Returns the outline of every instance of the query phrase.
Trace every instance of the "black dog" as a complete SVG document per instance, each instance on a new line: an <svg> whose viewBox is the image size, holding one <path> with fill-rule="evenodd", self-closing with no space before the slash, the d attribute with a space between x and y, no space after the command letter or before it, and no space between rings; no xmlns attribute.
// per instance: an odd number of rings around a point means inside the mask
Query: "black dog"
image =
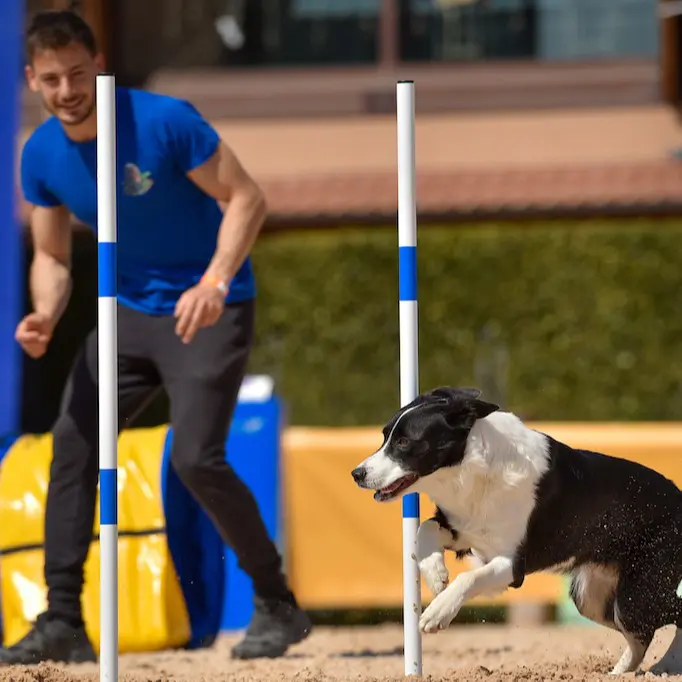
<svg viewBox="0 0 682 682"><path fill-rule="evenodd" d="M479 399L480 390L440 388L424 394L395 414L384 428L384 445L351 472L358 486L375 490L375 500L389 501L411 492L426 493L436 505L436 516L420 525L417 547L420 570L435 598L421 616L420 629L429 633L449 626L465 601L481 594L494 594L522 584L526 574L541 571L569 573L572 577L571 596L582 616L622 633L629 645L611 672L617 674L637 670L658 628L674 624L677 628L673 642L653 672L682 673L682 491L673 482L651 469L628 460L572 448L526 426L514 415ZM444 549L471 555L477 566L461 574L449 585Z"/></svg>

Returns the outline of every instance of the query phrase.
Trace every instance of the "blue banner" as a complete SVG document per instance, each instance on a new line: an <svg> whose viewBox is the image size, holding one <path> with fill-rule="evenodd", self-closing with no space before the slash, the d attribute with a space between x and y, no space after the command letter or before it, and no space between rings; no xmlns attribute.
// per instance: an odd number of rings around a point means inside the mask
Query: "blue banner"
<svg viewBox="0 0 682 682"><path fill-rule="evenodd" d="M23 255L21 227L18 217L17 187L15 173L19 127L23 61L22 54L24 10L23 0L0 0L0 91L3 95L3 103L0 107L0 435L20 429L21 381L22 355L14 339L14 332L23 310Z"/></svg>

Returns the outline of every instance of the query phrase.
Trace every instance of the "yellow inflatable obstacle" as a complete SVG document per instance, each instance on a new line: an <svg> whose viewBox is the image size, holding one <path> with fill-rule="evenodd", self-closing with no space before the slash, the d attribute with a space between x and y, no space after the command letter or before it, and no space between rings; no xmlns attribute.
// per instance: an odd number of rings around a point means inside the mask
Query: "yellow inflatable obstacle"
<svg viewBox="0 0 682 682"><path fill-rule="evenodd" d="M148 651L179 647L187 644L191 635L186 605L166 539L160 476L167 426L125 431L120 435L118 452L119 530L119 633L121 652ZM43 575L43 524L49 469L52 453L52 436L21 436L5 454L0 467L0 591L2 606L3 645L11 645L26 634L35 618L46 607L46 590ZM95 648L99 649L99 582L100 560L98 537L99 520L97 516L93 532L94 538L86 564L83 607L87 630Z"/></svg>

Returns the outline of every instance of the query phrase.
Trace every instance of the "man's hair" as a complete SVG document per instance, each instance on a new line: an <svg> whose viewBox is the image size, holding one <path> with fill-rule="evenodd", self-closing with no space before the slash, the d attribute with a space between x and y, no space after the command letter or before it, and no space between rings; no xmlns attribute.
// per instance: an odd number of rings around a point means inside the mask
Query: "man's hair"
<svg viewBox="0 0 682 682"><path fill-rule="evenodd" d="M90 27L79 15L74 12L66 10L48 10L36 13L33 17L26 33L26 54L29 64L37 52L45 50L54 50L65 47L73 43L79 44L86 48L93 57L97 52L96 40Z"/></svg>

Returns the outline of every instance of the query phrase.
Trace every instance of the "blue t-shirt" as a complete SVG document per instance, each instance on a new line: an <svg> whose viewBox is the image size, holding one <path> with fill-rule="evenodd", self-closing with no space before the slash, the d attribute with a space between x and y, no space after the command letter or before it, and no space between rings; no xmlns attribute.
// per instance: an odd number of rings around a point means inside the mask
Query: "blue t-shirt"
<svg viewBox="0 0 682 682"><path fill-rule="evenodd" d="M205 271L215 251L222 212L216 200L202 192L185 174L211 158L219 143L219 135L190 103L171 97L134 89L116 88L117 133L117 262L118 300L123 304L151 314L172 314L176 303L183 292L198 282ZM74 142L66 136L59 121L53 116L36 129L23 147L21 173L24 196L28 202L45 207L65 206L83 223L97 231L97 141ZM255 285L250 258L248 257L230 284L227 303L255 297Z"/></svg>

